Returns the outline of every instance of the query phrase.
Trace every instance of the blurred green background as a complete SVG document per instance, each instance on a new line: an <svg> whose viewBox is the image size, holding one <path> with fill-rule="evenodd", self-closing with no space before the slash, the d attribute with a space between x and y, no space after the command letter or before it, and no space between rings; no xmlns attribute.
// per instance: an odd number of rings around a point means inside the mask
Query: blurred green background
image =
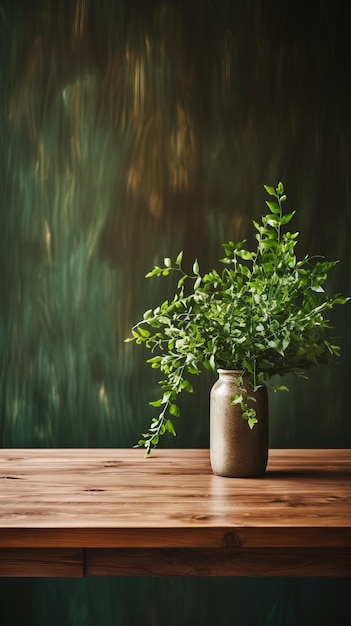
<svg viewBox="0 0 351 626"><path fill-rule="evenodd" d="M321 254L341 261L331 276L330 290L351 294L351 121L349 6L345 1L211 0L0 0L0 446L5 447L131 447L149 423L158 378L145 363L147 353L123 341L144 310L164 300L171 285L164 281L144 281L144 274L156 263L184 248L187 264L197 256L202 270L210 269L222 255L221 242L251 237L251 222L265 212L263 184L285 183L289 210L297 210L293 227L300 232L299 254ZM134 625L327 625L351 623L351 614L347 598L351 585L347 580L311 579L118 579L101 577L79 581L53 580L0 580L0 625ZM332 321L341 337L342 357L337 365L312 371L309 381L289 380L290 393L270 397L270 447L351 447L350 401L348 392L351 348L350 309L347 305L334 312ZM196 394L182 399L177 438L164 439L162 446L208 447L208 392L215 379L208 373L195 380Z"/></svg>

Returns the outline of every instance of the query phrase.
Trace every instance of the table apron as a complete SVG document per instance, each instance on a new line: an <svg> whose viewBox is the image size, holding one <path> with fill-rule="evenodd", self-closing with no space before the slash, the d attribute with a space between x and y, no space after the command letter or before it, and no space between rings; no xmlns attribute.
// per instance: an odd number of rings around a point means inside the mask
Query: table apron
<svg viewBox="0 0 351 626"><path fill-rule="evenodd" d="M224 548L91 548L82 549L62 548L0 548L0 576L13 577L78 577L102 575L119 576L190 576L203 577L220 576L261 577L287 576L340 577L351 576L351 548L250 548L228 547Z"/></svg>

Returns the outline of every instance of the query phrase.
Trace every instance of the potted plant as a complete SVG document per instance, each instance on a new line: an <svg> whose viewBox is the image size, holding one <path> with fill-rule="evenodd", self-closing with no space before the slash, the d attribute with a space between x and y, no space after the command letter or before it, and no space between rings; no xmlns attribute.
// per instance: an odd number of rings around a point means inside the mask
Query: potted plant
<svg viewBox="0 0 351 626"><path fill-rule="evenodd" d="M276 188L263 186L271 198L265 202L270 212L261 218L261 223L253 221L257 243L254 250L247 250L245 240L238 243L228 242L223 244L225 256L220 260L224 267L201 274L197 260L193 263L191 275L185 272L182 265L183 253L179 253L174 262L169 258L163 259L163 267L155 266L145 277L163 277L175 272L178 279L174 297L145 312L142 319L132 328L132 336L125 340L142 344L150 350L149 364L162 372L160 397L149 403L159 411L137 445L145 447L147 457L165 432L175 435L173 417L180 415L176 397L183 391L192 392L191 376L199 374L203 369L219 371L219 378L211 391L210 422L210 444L212 468L216 474L236 476L255 476L264 474L267 461L268 439L267 388L277 391L287 391L287 386L272 383L272 376L289 373L306 377L306 371L315 365L328 363L339 356L340 348L334 341L326 314L336 305L346 303L348 299L338 294L330 296L323 289L330 270L338 263L307 255L299 261L294 253L299 233L284 230L296 212L282 213L286 198L283 185L280 181Z"/></svg>

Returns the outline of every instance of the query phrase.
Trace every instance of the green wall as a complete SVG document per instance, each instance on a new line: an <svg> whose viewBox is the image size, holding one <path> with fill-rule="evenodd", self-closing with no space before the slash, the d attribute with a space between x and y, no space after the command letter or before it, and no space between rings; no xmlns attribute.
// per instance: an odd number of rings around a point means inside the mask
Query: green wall
<svg viewBox="0 0 351 626"><path fill-rule="evenodd" d="M157 262L184 249L188 264L197 256L203 269L209 269L221 255L221 241L250 237L252 219L258 219L264 210L264 184L285 183L290 210L297 209L294 227L300 231L299 251L342 260L332 274L331 289L351 294L351 253L349 243L351 216L351 146L348 2L330 0L283 2L276 0L128 0L0 0L0 391L0 446L5 447L130 447L150 421L148 401L154 397L157 379L145 363L146 353L123 341L143 311L167 297L167 283L144 281L144 274ZM0 623L29 625L54 624L179 625L196 624L331 624L336 606L341 612L343 625L351 622L345 598L350 588L348 580L235 580L99 579L78 581L0 580ZM270 397L270 443L272 447L351 447L351 424L349 415L350 311L347 305L334 313L333 322L342 338L341 363L311 372L309 381L289 380L290 393ZM163 446L208 447L208 392L214 378L208 374L195 381L196 396L183 398L177 438L164 439Z"/></svg>

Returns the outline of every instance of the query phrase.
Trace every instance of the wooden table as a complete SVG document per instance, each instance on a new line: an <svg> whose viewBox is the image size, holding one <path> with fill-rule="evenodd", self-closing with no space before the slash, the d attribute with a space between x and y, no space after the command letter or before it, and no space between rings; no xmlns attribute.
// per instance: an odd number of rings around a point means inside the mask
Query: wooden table
<svg viewBox="0 0 351 626"><path fill-rule="evenodd" d="M211 471L208 450L156 450L149 459L144 459L142 450L107 449L11 449L0 451L0 576L50 576L81 577L86 575L239 576L345 576L351 575L351 450L271 450L266 476L259 479L234 479L215 476Z"/></svg>

